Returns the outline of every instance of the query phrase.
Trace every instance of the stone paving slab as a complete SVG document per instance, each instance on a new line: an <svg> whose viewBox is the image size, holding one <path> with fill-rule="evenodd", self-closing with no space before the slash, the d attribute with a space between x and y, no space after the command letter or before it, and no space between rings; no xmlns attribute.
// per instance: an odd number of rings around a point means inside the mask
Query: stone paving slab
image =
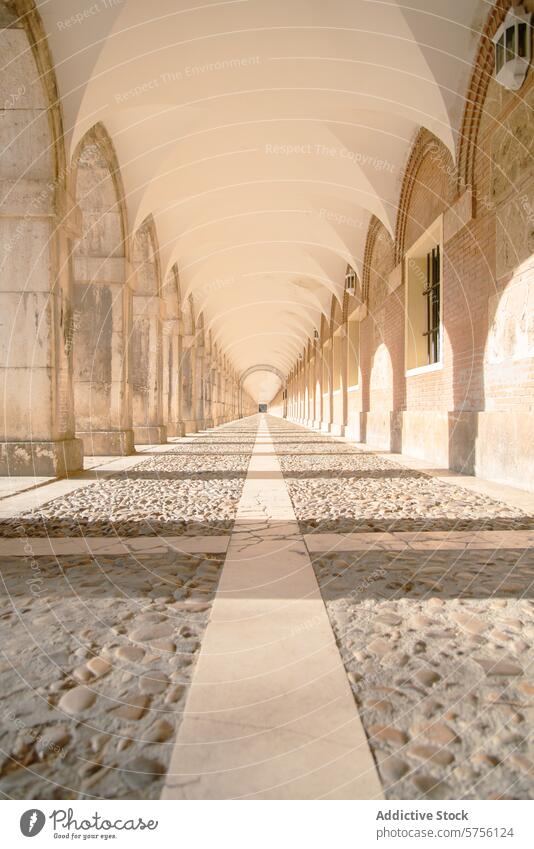
<svg viewBox="0 0 534 849"><path fill-rule="evenodd" d="M0 476L0 500L8 498L20 493L46 485L55 480L55 477L10 476Z"/></svg>
<svg viewBox="0 0 534 849"><path fill-rule="evenodd" d="M488 531L458 532L453 531L399 532L368 534L364 533L348 534L305 534L304 538L309 552L347 551L380 549L385 550L433 550L448 549L452 550L514 548L526 549L534 546L534 531Z"/></svg>
<svg viewBox="0 0 534 849"><path fill-rule="evenodd" d="M214 553L221 554L226 552L229 540L228 536L205 536L189 537L180 536L176 537L148 537L126 538L93 537L71 538L32 538L30 542L27 538L15 539L0 539L0 557L10 556L15 557L41 556L50 554L67 555L86 553L98 554L151 553L160 553L170 550L187 554L198 553Z"/></svg>

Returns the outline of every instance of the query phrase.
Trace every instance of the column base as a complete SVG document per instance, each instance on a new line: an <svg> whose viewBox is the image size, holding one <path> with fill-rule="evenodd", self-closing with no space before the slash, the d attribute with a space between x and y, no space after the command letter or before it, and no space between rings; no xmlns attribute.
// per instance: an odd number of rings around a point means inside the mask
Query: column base
<svg viewBox="0 0 534 849"><path fill-rule="evenodd" d="M333 422L330 426L330 434L337 436L345 436L346 427L345 425L341 425Z"/></svg>
<svg viewBox="0 0 534 849"><path fill-rule="evenodd" d="M77 432L76 435L83 443L84 454L90 456L127 456L135 453L133 430L126 430L102 431L87 431Z"/></svg>
<svg viewBox="0 0 534 849"><path fill-rule="evenodd" d="M214 427L214 421L212 418L204 420L203 427L203 429L209 429Z"/></svg>
<svg viewBox="0 0 534 849"><path fill-rule="evenodd" d="M332 425L328 422L321 422L320 426L320 430L327 433L330 432L331 426Z"/></svg>
<svg viewBox="0 0 534 849"><path fill-rule="evenodd" d="M161 425L157 426L133 426L134 443L142 445L151 444L164 444L167 440L167 430L165 426Z"/></svg>
<svg viewBox="0 0 534 849"><path fill-rule="evenodd" d="M352 441L359 442L361 441L361 429L359 415L356 421L353 421L348 424L345 429L345 437Z"/></svg>
<svg viewBox="0 0 534 849"><path fill-rule="evenodd" d="M168 437L183 437L186 431L184 422L180 421L173 423L167 423L166 428Z"/></svg>
<svg viewBox="0 0 534 849"><path fill-rule="evenodd" d="M80 439L75 438L67 440L0 442L0 475L8 476L64 477L70 473L83 469L83 445Z"/></svg>
<svg viewBox="0 0 534 849"><path fill-rule="evenodd" d="M198 424L196 420L184 420L184 423L185 433L196 433L199 429Z"/></svg>

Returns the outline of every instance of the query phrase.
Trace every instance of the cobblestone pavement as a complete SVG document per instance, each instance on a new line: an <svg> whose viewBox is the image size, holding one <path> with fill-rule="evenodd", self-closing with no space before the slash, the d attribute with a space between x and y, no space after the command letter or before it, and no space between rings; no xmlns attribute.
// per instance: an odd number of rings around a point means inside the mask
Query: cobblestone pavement
<svg viewBox="0 0 534 849"><path fill-rule="evenodd" d="M368 549L344 553L340 542L335 553L313 554L314 568L360 713L388 799L534 797L534 760L531 741L534 697L534 609L533 596L534 552L523 529L534 527L532 517L497 501L400 466L386 459L339 442L325 443L325 437L290 424L279 424L271 429L302 532L311 533L367 532ZM458 531L513 529L525 546L474 549L454 542ZM413 531L421 550L391 550L373 545L369 531ZM431 535L435 531L452 530L449 540Z"/></svg>
<svg viewBox="0 0 534 849"><path fill-rule="evenodd" d="M79 556L0 559L4 590L0 608L2 702L0 710L2 719L0 789L4 798L158 798L196 659L220 573L222 558L208 555L187 556L170 551L164 555L110 556Z"/></svg>
<svg viewBox="0 0 534 849"><path fill-rule="evenodd" d="M254 441L244 426L230 430L223 425L214 436L209 434L198 437L191 442L179 442L162 453L155 452L127 471L118 473L49 502L37 510L25 512L16 518L0 522L0 535L6 537L21 536L46 536L53 537L122 535L127 536L171 535L219 535L231 532Z"/></svg>
<svg viewBox="0 0 534 849"><path fill-rule="evenodd" d="M35 537L198 535L228 534L232 527L254 440L257 421L229 426L145 455L130 472L93 483L65 497L53 499L38 510L1 523L0 536L25 538L25 557L0 557L2 583L0 601L0 719L0 794L5 798L159 798L224 559L221 555L179 553L160 539L157 552L118 555L88 554L80 538L80 555L33 556L32 541Z"/></svg>
<svg viewBox="0 0 534 849"><path fill-rule="evenodd" d="M534 518L517 509L475 492L445 483L437 479L397 464L373 452L356 450L353 446L332 440L327 442L325 436L301 429L302 438L293 424L286 437L284 426L274 430L276 447L302 533L321 532L349 533L358 531L493 530L534 528Z"/></svg>
<svg viewBox="0 0 534 849"><path fill-rule="evenodd" d="M532 516L498 501L400 466L381 456L270 417L269 424L302 533L331 533L340 541L350 531L361 541L357 551L342 547L310 556L352 690L388 799L534 797L534 760L531 741L534 695L533 652L534 622ZM231 533L259 421L254 418L143 455L129 472L98 481L0 525L0 535L25 539L25 556L0 556L3 595L0 600L0 726L0 792L6 798L155 798L160 795L224 559L222 555L180 553L160 538L157 550L134 553L89 555L80 536L210 536ZM32 538L71 536L81 553L33 556ZM503 530L500 544L482 532ZM378 531L392 532L387 540Z"/></svg>

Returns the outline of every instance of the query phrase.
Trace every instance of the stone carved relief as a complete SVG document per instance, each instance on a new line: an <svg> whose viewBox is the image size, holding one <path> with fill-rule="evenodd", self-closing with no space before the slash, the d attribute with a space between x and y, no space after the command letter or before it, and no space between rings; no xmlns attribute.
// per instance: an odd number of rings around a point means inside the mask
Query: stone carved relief
<svg viewBox="0 0 534 849"><path fill-rule="evenodd" d="M518 266L530 257L534 251L534 179L531 179L521 190L509 200L497 208L496 221L496 273L497 279L516 270Z"/></svg>
<svg viewBox="0 0 534 849"><path fill-rule="evenodd" d="M390 355L386 345L382 342L374 353L371 375L371 386L373 390L386 390L390 388L392 384L392 368Z"/></svg>
<svg viewBox="0 0 534 849"><path fill-rule="evenodd" d="M495 201L500 199L511 192L519 189L523 180L533 173L534 151L534 94L532 88L526 96L504 121L502 126L493 135L491 150L492 168L492 196Z"/></svg>
<svg viewBox="0 0 534 849"><path fill-rule="evenodd" d="M485 360L489 364L499 364L507 361L534 357L534 262L530 262L521 272L517 279L512 281L503 292L496 293L488 300L489 322L489 329Z"/></svg>

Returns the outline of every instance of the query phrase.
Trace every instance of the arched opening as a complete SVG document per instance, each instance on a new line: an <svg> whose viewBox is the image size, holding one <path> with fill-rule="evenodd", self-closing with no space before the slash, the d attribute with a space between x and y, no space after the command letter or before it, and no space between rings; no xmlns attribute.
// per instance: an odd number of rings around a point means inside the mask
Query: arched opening
<svg viewBox="0 0 534 849"><path fill-rule="evenodd" d="M129 350L129 329L131 325L131 291L127 282L127 227L118 165L111 142L103 126L99 124L90 130L78 144L73 163L73 182L76 201L81 213L81 233L73 252L74 293L73 306L74 401L77 435L83 440L85 455L125 455L134 451L132 425Z"/></svg>

